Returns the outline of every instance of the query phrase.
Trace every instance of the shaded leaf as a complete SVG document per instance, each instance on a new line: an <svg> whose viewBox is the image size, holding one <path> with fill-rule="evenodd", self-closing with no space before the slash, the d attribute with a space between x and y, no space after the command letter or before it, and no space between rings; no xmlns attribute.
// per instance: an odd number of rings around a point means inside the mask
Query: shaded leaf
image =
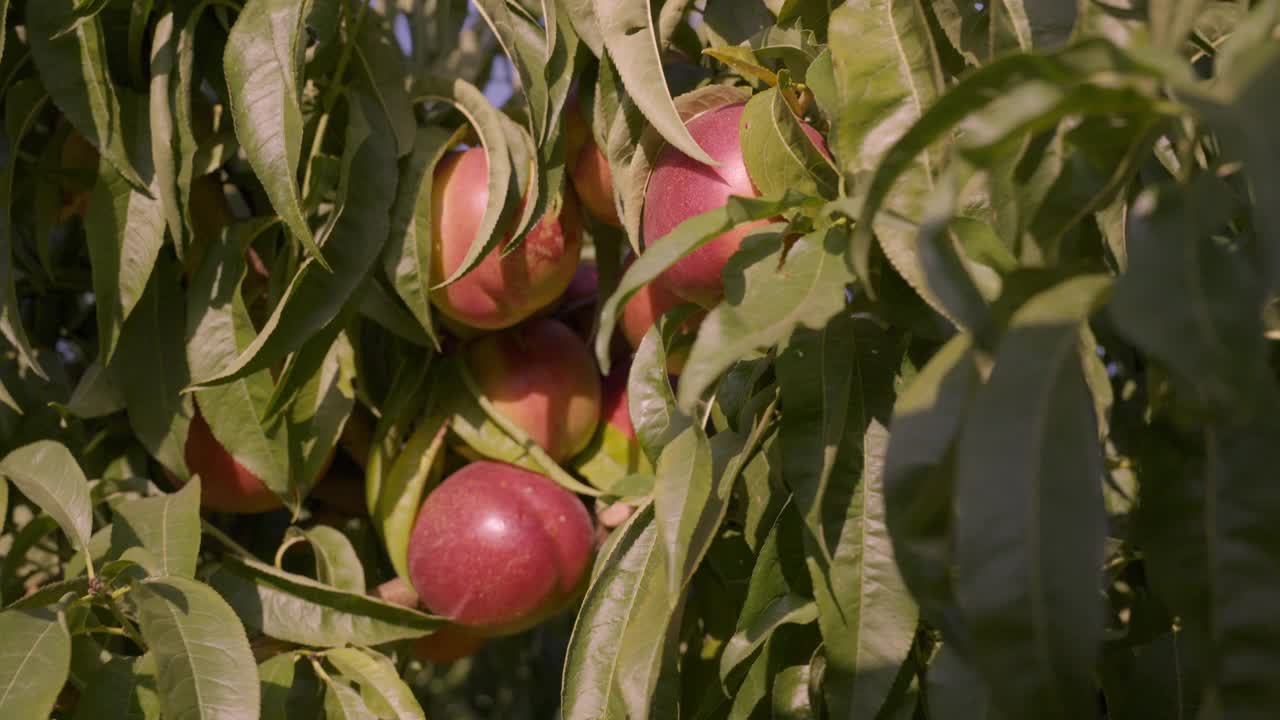
<svg viewBox="0 0 1280 720"><path fill-rule="evenodd" d="M29 130L50 97L36 80L28 80L15 85L5 94L5 133L7 139L3 172L0 178L0 269L0 333L39 377L46 378L45 372L39 364L24 327L17 293L14 260L15 229L12 223L14 186L20 157L18 150L23 137ZM14 406L18 404L12 400L6 404Z"/></svg>
<svg viewBox="0 0 1280 720"><path fill-rule="evenodd" d="M925 688L928 705L929 717L941 720L995 720L997 715L981 678L952 645L945 642L927 670Z"/></svg>
<svg viewBox="0 0 1280 720"><path fill-rule="evenodd" d="M191 397L183 392L190 380L185 344L186 330L185 301L176 266L162 255L143 295L122 332L119 349L111 366L124 392L130 425L143 447L167 469L183 479L188 476L184 450L193 409Z"/></svg>
<svg viewBox="0 0 1280 720"><path fill-rule="evenodd" d="M1184 383L1190 383L1211 407L1247 406L1257 398L1257 385L1268 371L1261 359L1263 343L1261 320L1257 310L1262 305L1262 288L1251 260L1211 237L1229 223L1235 206L1230 190L1221 180L1203 175L1184 188L1169 186L1147 189L1134 203L1128 231L1129 271L1118 280L1110 313L1121 333L1170 368Z"/></svg>
<svg viewBox="0 0 1280 720"><path fill-rule="evenodd" d="M130 134L133 108L140 101L137 96L117 94L118 85L108 74L108 57L101 18L95 15L78 24L73 31L55 39L56 34L76 12L76 0L50 0L27 3L26 22L32 57L54 102L72 124L101 154L129 184L140 190L149 187L150 175L135 166L134 153L143 151L141 147L129 148L135 137Z"/></svg>
<svg viewBox="0 0 1280 720"><path fill-rule="evenodd" d="M305 662L300 669L298 663L304 659L297 653L281 653L258 665L262 701L261 718L265 720L311 720L321 715L323 698L320 681Z"/></svg>
<svg viewBox="0 0 1280 720"><path fill-rule="evenodd" d="M969 335L958 335L937 351L898 396L891 425L892 431L884 466L885 521L894 545L894 554L905 583L920 606L922 616L944 631L950 642L964 642L956 608L951 575L952 556L953 454L969 404L982 381Z"/></svg>
<svg viewBox="0 0 1280 720"><path fill-rule="evenodd" d="M157 690L154 658L150 653L138 657L112 656L95 672L76 705L74 720L160 720L160 702Z"/></svg>
<svg viewBox="0 0 1280 720"><path fill-rule="evenodd" d="M955 507L956 596L973 631L975 663L1003 712L1014 717L1030 712L1046 717L1075 718L1094 711L1092 668L1101 638L1103 617L1098 591L1105 520L1101 491L1103 469L1094 410L1077 351L1080 326L1111 287L1109 277L1080 276L1040 293L1018 310L998 351L990 380L978 393L961 436L956 458Z"/></svg>

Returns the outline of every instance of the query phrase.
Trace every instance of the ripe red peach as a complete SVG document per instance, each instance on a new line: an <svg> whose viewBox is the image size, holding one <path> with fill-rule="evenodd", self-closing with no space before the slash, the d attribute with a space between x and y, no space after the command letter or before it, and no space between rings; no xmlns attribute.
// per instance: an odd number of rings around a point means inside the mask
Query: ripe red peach
<svg viewBox="0 0 1280 720"><path fill-rule="evenodd" d="M560 321L548 318L536 318L511 329L482 337L472 342L465 351L466 363L481 393L507 418L520 428L556 461L564 461L574 456L589 443L596 428L600 405L600 385L595 361L584 341Z"/></svg>
<svg viewBox="0 0 1280 720"><path fill-rule="evenodd" d="M745 102L720 107L695 116L686 123L690 135L720 166L714 167L702 164L670 145L661 150L648 180L642 216L642 233L646 248L659 242L685 220L725 205L731 195L757 197L759 193L748 175L740 142L740 124ZM658 280L671 292L682 299L707 307L713 307L723 296L722 268L748 234L770 221L762 220L742 224L711 240L670 267ZM805 132L825 155L827 151L821 136L810 126L802 125Z"/></svg>
<svg viewBox="0 0 1280 720"><path fill-rule="evenodd" d="M511 239L508 235L472 271L450 285L430 292L433 302L443 315L459 324L487 331L513 326L556 300L570 283L580 258L582 242L579 211L571 192L564 194L560 215L542 217L515 251L503 257L503 250ZM435 286L453 275L463 262L478 233L488 198L488 164L484 149L476 147L445 157L435 169L432 193L432 253L431 282Z"/></svg>
<svg viewBox="0 0 1280 720"><path fill-rule="evenodd" d="M424 606L476 635L493 636L521 632L563 610L578 596L589 576L594 534L591 518L581 500L543 475L509 465L484 460L466 465L443 481L423 502L411 534L408 553L409 575Z"/></svg>
<svg viewBox="0 0 1280 720"><path fill-rule="evenodd" d="M234 458L214 436L210 427L197 409L191 423L184 449L185 460L190 473L199 475L201 479L201 504L204 508L220 512L239 513L259 513L279 508L282 504L279 498L263 484L260 478Z"/></svg>
<svg viewBox="0 0 1280 720"><path fill-rule="evenodd" d="M445 625L429 635L424 636L415 640L412 647L412 655L422 662L438 664L450 663L474 654L485 644L485 638L469 633L455 625ZM384 601L411 608L420 607L420 601L416 591L411 584L398 576L372 589L371 594Z"/></svg>

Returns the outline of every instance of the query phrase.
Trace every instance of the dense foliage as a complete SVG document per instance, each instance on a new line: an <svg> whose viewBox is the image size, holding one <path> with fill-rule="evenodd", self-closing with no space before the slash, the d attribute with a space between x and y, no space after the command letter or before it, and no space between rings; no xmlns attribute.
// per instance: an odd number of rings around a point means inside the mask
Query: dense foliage
<svg viewBox="0 0 1280 720"><path fill-rule="evenodd" d="M1280 718L1280 390L1275 340L1280 338L1280 0L701 0L2 0L0 204L0 718L887 718ZM498 108L484 90L505 67L515 94ZM505 549L476 545L506 526L522 528Z"/></svg>

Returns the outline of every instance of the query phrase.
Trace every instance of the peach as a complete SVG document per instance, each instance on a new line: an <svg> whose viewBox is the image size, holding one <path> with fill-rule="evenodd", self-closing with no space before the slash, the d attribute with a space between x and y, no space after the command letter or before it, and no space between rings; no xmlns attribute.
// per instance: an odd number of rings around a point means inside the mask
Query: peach
<svg viewBox="0 0 1280 720"><path fill-rule="evenodd" d="M600 384L594 359L584 341L562 322L548 318L536 318L515 328L476 339L465 350L465 361L481 393L501 412L558 462L576 455L589 443L597 425L600 405Z"/></svg>
<svg viewBox="0 0 1280 720"><path fill-rule="evenodd" d="M565 192L560 215L540 218L516 250L503 258L502 252L511 239L508 235L466 275L450 285L430 292L434 304L448 319L472 328L491 330L513 326L556 300L570 283L582 252L581 225L575 199ZM432 199L432 234L433 248L431 283L437 286L459 269L477 236L488 198L488 164L484 149L477 147L447 156L435 169Z"/></svg>
<svg viewBox="0 0 1280 720"><path fill-rule="evenodd" d="M546 477L530 471L500 463L483 461L472 463L455 472L428 495L419 512L410 537L408 556L410 578L424 606L476 635L491 636L513 634L528 629L566 608L579 594L589 576L594 536L591 518L581 500Z"/></svg>
<svg viewBox="0 0 1280 720"><path fill-rule="evenodd" d="M470 633L457 625L447 625L428 635L421 637L414 641L412 648L413 656L424 663L441 664L451 663L473 655L481 649L486 642L486 638Z"/></svg>
<svg viewBox="0 0 1280 720"><path fill-rule="evenodd" d="M239 513L259 513L279 508L282 504L279 498L261 482L260 478L236 460L214 436L209 426L197 409L192 419L184 449L185 460L190 473L199 475L201 479L201 504L204 508L220 512Z"/></svg>
<svg viewBox="0 0 1280 720"><path fill-rule="evenodd" d="M576 99L566 103L564 115L567 136L566 147L566 162L574 189L589 214L601 222L615 226L621 225L614 199L612 174L607 160L586 124Z"/></svg>
<svg viewBox="0 0 1280 720"><path fill-rule="evenodd" d="M446 625L433 632L414 641L412 648L412 656L425 663L441 664L453 662L476 653L485 644L485 638L469 633L455 625ZM371 594L384 601L411 608L419 607L420 601L416 591L410 584L398 576L372 589Z"/></svg>
<svg viewBox="0 0 1280 720"><path fill-rule="evenodd" d="M627 388L630 367L628 363L622 363L612 369L609 375L605 377L602 383L601 408L601 422L614 428L631 441L636 441L636 435L629 411Z"/></svg>
<svg viewBox="0 0 1280 720"><path fill-rule="evenodd" d="M684 299L671 292L660 278L644 286L633 295L624 306L620 322L622 333L633 350L638 348L644 337L660 317L673 308L688 303ZM687 358L689 346L683 346L672 349L668 358L668 371L673 375L679 375ZM704 311L698 311L689 317L680 329L686 333L694 333L705 315Z"/></svg>
<svg viewBox="0 0 1280 720"><path fill-rule="evenodd" d="M740 122L746 103L736 103L708 111L692 118L686 124L691 135L708 154L721 164L717 167L703 165L669 144L661 150L648 180L642 216L642 233L646 248L660 241L685 220L725 205L731 195L757 197L759 193L750 179L742 154L740 139ZM748 234L770 221L761 220L742 224L711 240L670 267L658 280L674 295L708 308L717 304L723 295L722 269ZM821 136L810 126L802 125L805 132L825 155L827 151Z"/></svg>

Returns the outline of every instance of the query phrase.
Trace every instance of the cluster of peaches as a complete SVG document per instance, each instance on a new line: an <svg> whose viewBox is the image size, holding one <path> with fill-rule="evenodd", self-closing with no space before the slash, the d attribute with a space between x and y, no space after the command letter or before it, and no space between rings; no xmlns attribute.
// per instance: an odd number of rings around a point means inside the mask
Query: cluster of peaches
<svg viewBox="0 0 1280 720"><path fill-rule="evenodd" d="M570 177L558 214L541 217L516 249L503 253L510 236L460 280L432 291L432 300L445 325L460 342L463 359L480 393L556 462L568 462L588 446L601 425L610 425L635 445L626 394L627 364L619 361L609 377L601 378L588 343L597 298L595 266L583 260L582 206L600 223L619 225L609 165L572 104L566 114ZM585 588L597 539L593 518L580 498L540 473L480 458L454 472L427 494L409 539L408 566L412 584L394 580L376 591L388 601L420 605L454 624L418 642L415 654L427 661L448 661L475 651L484 638L524 631L568 607ZM739 131L743 103L708 111L688 121L689 133L720 166L705 166L668 145L658 156L648 183L641 220L646 245L659 242L684 220L725 204L730 195L758 196L743 162ZM680 304L714 307L723 294L721 269L757 222L734 228L685 257L627 302L621 320L620 355L635 349L658 317ZM433 286L459 269L479 230L488 199L486 154L475 147L447 155L435 169L432 194ZM279 503L272 494L219 444L197 414L185 449L190 471L201 476L206 508L237 512L268 510ZM616 524L624 516L615 505L612 518L600 517L602 525ZM680 360L673 357L668 370L678 375Z"/></svg>

